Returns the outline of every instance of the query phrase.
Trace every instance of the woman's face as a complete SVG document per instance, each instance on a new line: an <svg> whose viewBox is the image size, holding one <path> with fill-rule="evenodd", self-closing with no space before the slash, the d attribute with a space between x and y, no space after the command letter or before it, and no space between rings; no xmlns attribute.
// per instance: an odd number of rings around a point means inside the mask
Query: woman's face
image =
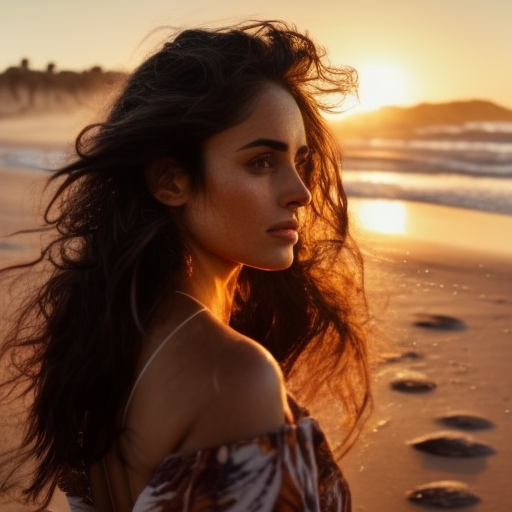
<svg viewBox="0 0 512 512"><path fill-rule="evenodd" d="M257 97L251 115L241 123L211 137L206 143L204 149L204 187L190 196L184 206L185 238L193 259L206 259L233 267L244 265L267 270L280 270L289 267L293 261L293 247L298 241L298 227L297 210L310 202L311 196L301 179L301 168L307 161L306 137L302 116L294 99L285 89L273 84L268 84Z"/></svg>

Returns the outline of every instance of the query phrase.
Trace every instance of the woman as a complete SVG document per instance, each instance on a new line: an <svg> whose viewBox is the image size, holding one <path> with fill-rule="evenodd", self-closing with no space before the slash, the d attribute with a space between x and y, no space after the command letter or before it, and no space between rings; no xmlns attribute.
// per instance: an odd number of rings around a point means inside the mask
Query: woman
<svg viewBox="0 0 512 512"><path fill-rule="evenodd" d="M291 385L301 400L318 400L329 392L342 398L346 433L342 449L350 444L369 401L364 325L366 318L360 257L348 234L347 206L339 169L340 155L319 113L333 93L352 93L356 74L349 68L333 68L322 62L323 54L310 39L279 22L265 22L219 30L186 30L167 43L131 75L105 122L86 128L77 139L77 159L50 178L58 186L46 210L45 222L53 235L32 267L47 265L51 273L27 303L8 341L8 348L30 346L33 355L22 362L34 400L27 427L24 456L36 460L35 476L25 490L29 498L49 497L57 485L67 492L72 509L122 512L132 510L326 510L350 510L349 491L317 424L286 391Z"/></svg>

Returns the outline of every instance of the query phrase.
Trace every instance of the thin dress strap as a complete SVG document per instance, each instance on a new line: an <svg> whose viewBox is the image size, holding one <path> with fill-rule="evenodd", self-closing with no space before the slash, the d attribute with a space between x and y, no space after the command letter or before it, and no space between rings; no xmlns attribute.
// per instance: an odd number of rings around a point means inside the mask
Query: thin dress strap
<svg viewBox="0 0 512 512"><path fill-rule="evenodd" d="M195 312L184 320L164 338L145 364L138 376L131 390L124 409L121 424L122 428L124 425L128 409L138 385L149 367L158 354L170 339L185 325L200 313L208 309L203 304L193 297L183 292L175 291L192 299L197 303L201 305L201 309ZM114 512L117 512L116 505L113 496L110 480L104 457L102 461L103 470L112 507ZM129 480L128 484L131 493L131 486Z"/></svg>
<svg viewBox="0 0 512 512"><path fill-rule="evenodd" d="M138 376L131 390L130 394L126 403L121 422L121 427L125 426L124 425L128 409L132 399L137 387L145 373L151 364L158 354L170 339L186 324L190 321L196 316L202 312L207 310L207 308L203 306L203 307L188 317L183 321L172 331L167 335L156 349L148 360L145 364Z"/></svg>

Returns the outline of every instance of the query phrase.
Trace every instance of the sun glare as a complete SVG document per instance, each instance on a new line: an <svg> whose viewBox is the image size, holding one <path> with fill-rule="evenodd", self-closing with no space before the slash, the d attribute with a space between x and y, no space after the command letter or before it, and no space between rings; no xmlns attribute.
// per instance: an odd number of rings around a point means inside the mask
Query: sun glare
<svg viewBox="0 0 512 512"><path fill-rule="evenodd" d="M371 63L373 64L362 65L357 68L360 82L359 94L360 98L360 106L361 110L373 110L386 105L399 105L406 102L406 77L404 71L398 67L390 64L380 63Z"/></svg>
<svg viewBox="0 0 512 512"><path fill-rule="evenodd" d="M374 200L372 201L360 201L352 203L353 213L359 225L364 229L375 232L387 234L402 234L406 233L407 227L407 211L405 206L401 201L383 200Z"/></svg>

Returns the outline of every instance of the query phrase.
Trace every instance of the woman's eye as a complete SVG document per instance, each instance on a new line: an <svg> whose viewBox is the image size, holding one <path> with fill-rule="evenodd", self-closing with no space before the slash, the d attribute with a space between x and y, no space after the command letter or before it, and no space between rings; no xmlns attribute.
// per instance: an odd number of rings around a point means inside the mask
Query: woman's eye
<svg viewBox="0 0 512 512"><path fill-rule="evenodd" d="M255 159L250 162L249 166L256 169L261 170L271 170L275 168L275 165L272 158L269 156L263 156Z"/></svg>

